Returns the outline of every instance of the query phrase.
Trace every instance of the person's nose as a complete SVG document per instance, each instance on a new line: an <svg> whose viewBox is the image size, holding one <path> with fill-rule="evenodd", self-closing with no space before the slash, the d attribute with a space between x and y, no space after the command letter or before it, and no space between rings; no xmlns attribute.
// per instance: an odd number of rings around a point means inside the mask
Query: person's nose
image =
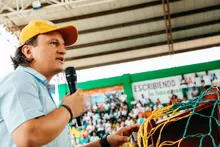
<svg viewBox="0 0 220 147"><path fill-rule="evenodd" d="M66 50L65 46L61 46L58 50L58 53L65 55L66 54Z"/></svg>

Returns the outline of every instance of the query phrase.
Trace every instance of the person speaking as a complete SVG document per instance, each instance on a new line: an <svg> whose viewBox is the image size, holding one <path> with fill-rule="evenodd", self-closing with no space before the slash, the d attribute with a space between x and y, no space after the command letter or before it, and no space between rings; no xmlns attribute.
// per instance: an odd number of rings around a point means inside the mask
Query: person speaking
<svg viewBox="0 0 220 147"><path fill-rule="evenodd" d="M15 71L4 77L0 82L0 146L5 147L72 147L68 122L82 114L85 110L85 104L81 88L72 94L66 95L62 100L62 105L58 109L51 96L48 88L48 84L52 77L62 71L63 71L66 51L65 47L72 45L77 41L78 36L77 29L71 25L62 27L58 27L49 21L43 20L36 20L31 22L22 29L19 39L20 46L15 50L15 55L11 57L15 70ZM137 130L138 125L132 125L121 129L116 133L104 137L97 141L84 145L86 147L116 147L121 145L128 140L133 130Z"/></svg>

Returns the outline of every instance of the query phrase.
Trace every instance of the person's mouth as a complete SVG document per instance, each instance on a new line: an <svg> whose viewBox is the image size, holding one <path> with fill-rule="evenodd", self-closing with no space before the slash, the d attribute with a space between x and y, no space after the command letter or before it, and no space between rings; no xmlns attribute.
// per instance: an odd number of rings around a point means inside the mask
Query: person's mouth
<svg viewBox="0 0 220 147"><path fill-rule="evenodd" d="M61 61L59 62L64 63L65 60L64 57L57 57L56 60Z"/></svg>

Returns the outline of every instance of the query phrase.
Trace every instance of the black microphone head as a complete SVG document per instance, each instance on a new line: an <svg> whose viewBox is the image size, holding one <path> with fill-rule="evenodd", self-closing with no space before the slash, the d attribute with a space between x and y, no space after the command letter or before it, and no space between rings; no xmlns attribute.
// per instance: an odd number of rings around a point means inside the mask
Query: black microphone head
<svg viewBox="0 0 220 147"><path fill-rule="evenodd" d="M71 81L69 82L77 81L77 79L76 72L74 67L68 67L65 69L65 73L67 82L68 82Z"/></svg>

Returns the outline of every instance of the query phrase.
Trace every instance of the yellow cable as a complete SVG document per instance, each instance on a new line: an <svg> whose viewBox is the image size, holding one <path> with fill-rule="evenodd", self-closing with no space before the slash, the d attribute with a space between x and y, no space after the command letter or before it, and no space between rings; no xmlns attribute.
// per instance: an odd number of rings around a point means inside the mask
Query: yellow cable
<svg viewBox="0 0 220 147"><path fill-rule="evenodd" d="M172 141L164 141L164 142L160 144L161 136L163 130L166 125L170 122L176 121L187 117L191 115L191 113L185 116L181 117L173 118L174 115L176 115L179 109L180 108L175 108L177 109L173 110L168 119L164 122L160 124L154 128L153 127L149 133L148 130L148 125L152 119L157 118L159 116L165 116L167 111L171 108L172 108L173 105L171 105L157 110L153 112L151 116L147 118L144 122L140 127L139 131L138 132L138 145L141 147L141 141L143 141L143 145L147 147L148 147L148 141L151 136L161 127L159 135L157 140L156 147L160 147L164 145L170 145L178 143L178 147L179 147L180 143L181 143L182 139L180 139L177 141L176 142ZM170 144L167 144L168 143Z"/></svg>
<svg viewBox="0 0 220 147"><path fill-rule="evenodd" d="M178 147L179 147L180 143L180 141L181 143L183 139L180 139L174 142L175 141L165 141L158 146L159 147L161 147L165 145L168 146L170 146L178 143Z"/></svg>

